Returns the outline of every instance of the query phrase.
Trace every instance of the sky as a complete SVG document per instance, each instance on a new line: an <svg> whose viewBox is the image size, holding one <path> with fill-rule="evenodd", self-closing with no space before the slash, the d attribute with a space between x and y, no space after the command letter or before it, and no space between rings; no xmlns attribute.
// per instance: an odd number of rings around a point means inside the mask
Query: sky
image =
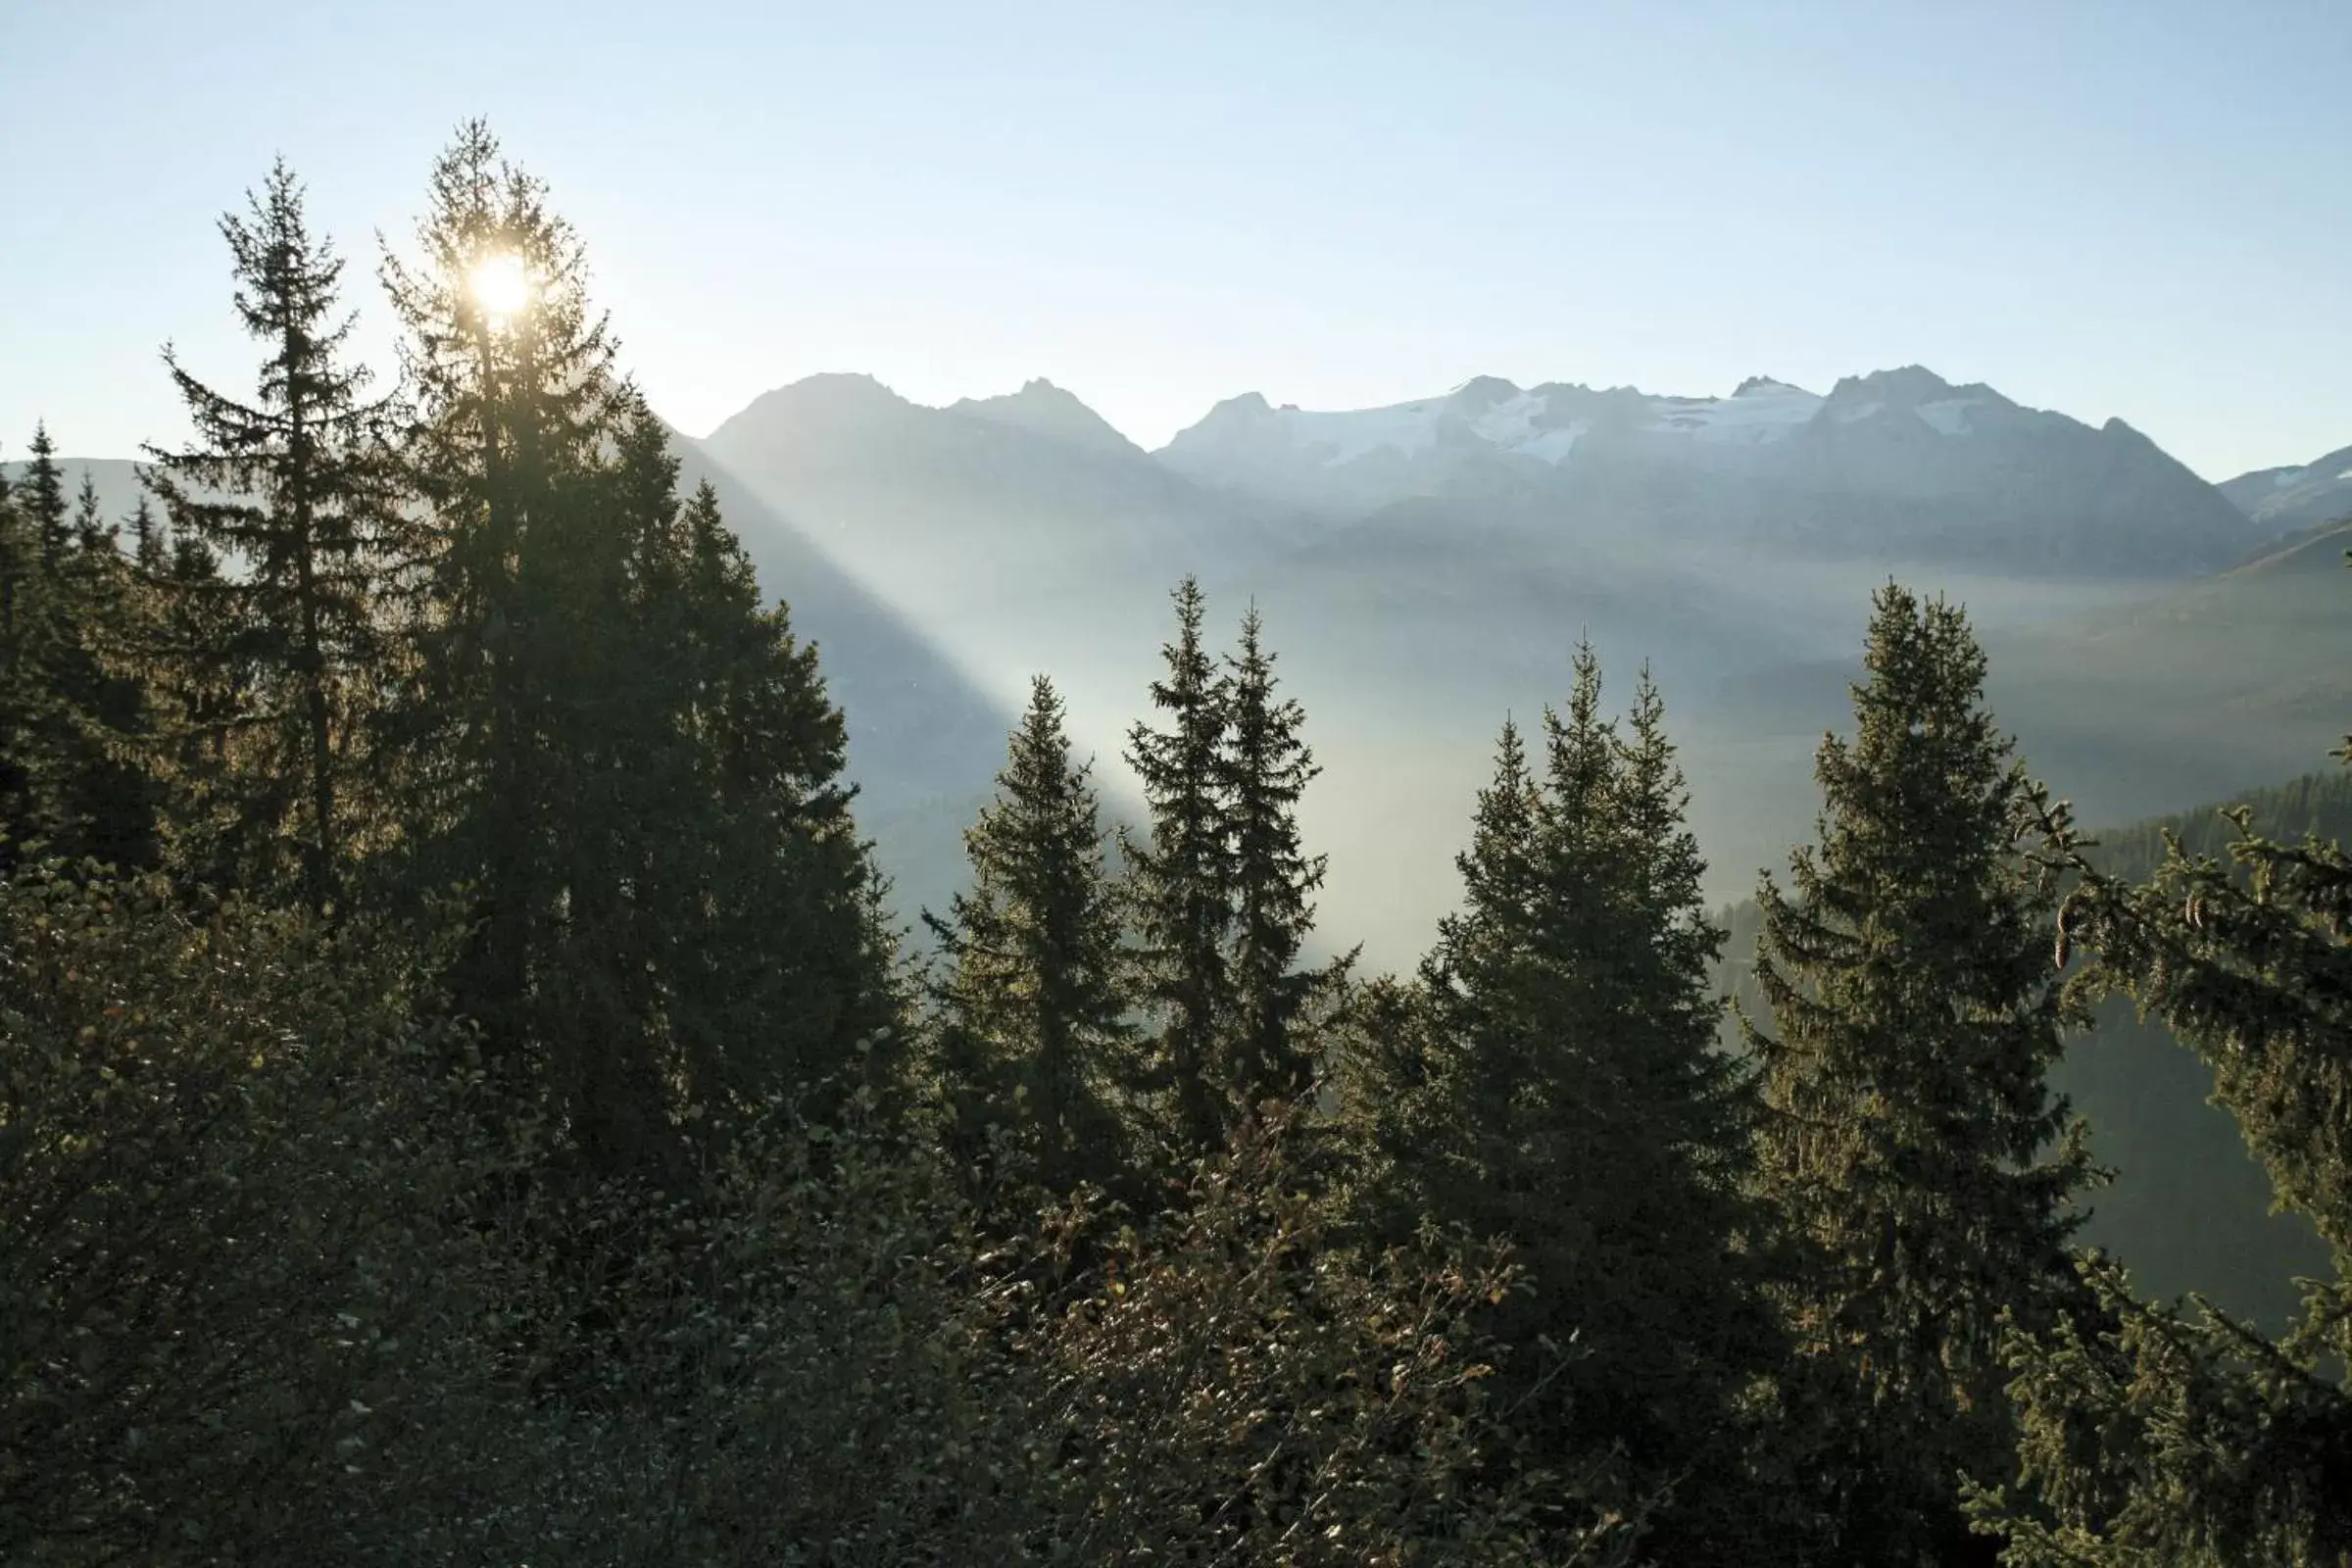
<svg viewBox="0 0 2352 1568"><path fill-rule="evenodd" d="M249 386L260 357L236 330L218 220L282 153L310 184L312 218L345 253L366 354L390 368L390 327L374 278L379 240L409 243L431 161L463 119L483 116L582 234L630 368L660 412L700 435L765 390L821 370L865 370L919 403L998 393L1049 376L1149 447L1243 391L1319 409L1426 397L1480 373L1703 395L1763 372L1825 392L1840 375L1912 363L2094 422L2120 416L2208 477L2306 461L2352 441L2351 6L2341 0L1540 3L803 3L752 0L530 3L0 0L0 456L18 456L38 418L70 456L122 456L183 428L157 353L167 338L216 385Z"/></svg>

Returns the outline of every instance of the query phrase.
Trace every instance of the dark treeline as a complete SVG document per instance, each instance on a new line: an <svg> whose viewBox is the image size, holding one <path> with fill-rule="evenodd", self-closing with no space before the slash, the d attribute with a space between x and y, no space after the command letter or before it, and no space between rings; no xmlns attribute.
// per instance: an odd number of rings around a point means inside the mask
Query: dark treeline
<svg viewBox="0 0 2352 1568"><path fill-rule="evenodd" d="M967 844L969 878L910 954L853 810L842 715L783 606L768 606L709 487L691 493L588 295L583 250L533 180L473 124L434 164L415 241L381 260L402 360L385 385L347 353L351 289L282 165L222 229L259 372L229 385L166 353L192 438L148 454L148 501L120 520L71 493L45 431L0 509L0 1550L9 1563L763 1563L2352 1564L2352 1296L2351 867L2332 842L2261 839L2097 860L1985 711L1984 659L1960 612L1890 585L1878 596L1850 732L1823 743L1818 837L1760 890L1751 1002L1725 1030L1725 929L1708 915L1663 697L1643 674L1615 710L1590 649L1565 664L1562 707L1502 729L1459 857L1463 897L1410 975L1310 959L1321 869L1296 825L1316 766L1254 611L1223 647L1191 581L1128 746L1146 820L1113 834L1042 676ZM2282 1340L2210 1312L2152 1307L2077 1232L2101 1171L2051 1071L2102 997L2128 994L2202 1054L2284 1204L2311 1218L2335 1261Z"/></svg>

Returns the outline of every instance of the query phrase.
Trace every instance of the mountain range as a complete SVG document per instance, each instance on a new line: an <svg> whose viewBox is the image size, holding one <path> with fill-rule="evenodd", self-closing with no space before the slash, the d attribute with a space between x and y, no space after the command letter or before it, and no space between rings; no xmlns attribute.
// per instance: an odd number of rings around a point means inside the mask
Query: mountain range
<svg viewBox="0 0 2352 1568"><path fill-rule="evenodd" d="M2063 415L2023 408L1984 384L1954 386L1919 366L1840 379L1826 396L1759 375L1721 398L1669 397L1558 383L1524 389L1494 377L1477 378L1442 398L1342 414L1272 408L1255 393L1224 402L1168 445L1161 460L1200 483L1325 512L1363 512L1413 499L1516 489L1561 532L1623 532L1655 542L1729 543L2101 576L2123 567L2153 575L2221 565L2239 557L2250 535L2245 515L2223 495L2120 419L2095 428Z"/></svg>
<svg viewBox="0 0 2352 1568"><path fill-rule="evenodd" d="M1115 809L1134 804L1118 756L1167 634L1165 593L1184 572L1201 577L1222 636L1256 602L1326 771L1307 796L1306 827L1333 863L1324 905L1339 940L1368 939L1375 962L1406 961L1453 892L1451 861L1497 725L1560 696L1573 645L1591 639L1621 697L1636 665L1648 663L1669 697L1719 895L1740 895L1810 825L1812 747L1842 715L1872 587L1891 575L1967 601L1991 650L1996 705L2038 767L2104 820L2127 819L2274 781L2312 764L2352 710L2335 548L2307 525L2352 507L2352 452L2210 485L2120 421L2094 426L1912 367L1841 379L1825 395L1758 376L1714 399L1482 378L1416 404L1327 414L1234 398L1150 453L1053 382L933 409L861 375L820 374L765 394L701 440L673 437L689 484L710 477L770 590L788 599L848 710L863 818L900 884L902 913L940 901L960 873L957 834L985 793L1030 673L1053 673ZM130 464L90 465L110 515L136 496Z"/></svg>

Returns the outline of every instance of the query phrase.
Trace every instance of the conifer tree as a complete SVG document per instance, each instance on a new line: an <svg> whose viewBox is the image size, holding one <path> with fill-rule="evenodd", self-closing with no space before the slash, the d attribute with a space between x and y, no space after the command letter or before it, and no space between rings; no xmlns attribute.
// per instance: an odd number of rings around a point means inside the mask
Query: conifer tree
<svg viewBox="0 0 2352 1568"><path fill-rule="evenodd" d="M1308 1089L1314 1066L1307 1008L1342 984L1353 954L1311 971L1297 966L1313 927L1312 896L1325 876L1325 858L1304 855L1296 814L1306 784L1320 772L1300 733L1304 715L1297 700L1276 697L1275 655L1262 645L1262 620L1253 605L1243 621L1238 654L1227 659L1230 702L1221 789L1228 833L1233 921L1228 967L1236 1010L1222 1065L1226 1093L1246 1117L1265 1098L1295 1099Z"/></svg>
<svg viewBox="0 0 2352 1568"><path fill-rule="evenodd" d="M2278 1205L2307 1217L2331 1250L2330 1277L2306 1282L2302 1317L2278 1340L2199 1300L2195 1309L2145 1302L2121 1265L2094 1252L2080 1261L2099 1313L2011 1338L2009 1393L2022 1427L2019 1485L1976 1488L1969 1506L1980 1527L2007 1538L2004 1561L2022 1568L2220 1568L2236 1563L2331 1564L2352 1560L2352 862L2342 843L2314 836L2292 845L2256 833L2248 808L2225 812L2236 829L2227 858L2191 853L2176 839L2146 884L2130 886L2090 865L2065 808L2037 800L2054 864L2075 882L2059 914L2056 960L2086 955L2076 983L2085 1001L2126 992L2214 1068L2215 1094L2268 1171Z"/></svg>
<svg viewBox="0 0 2352 1568"><path fill-rule="evenodd" d="M1738 1560L1757 1544L1752 1491L1743 1494L1734 1403L1776 1350L1748 1244L1754 1221L1741 1199L1749 1087L1739 1069L1716 1052L1712 966L1722 936L1704 915L1699 856L1684 818L1686 795L1654 685L1642 678L1624 733L1600 711L1600 668L1590 648L1579 650L1567 714L1545 710L1541 777L1508 723L1460 865L1466 897L1421 968L1416 1071L1385 1089L1391 1209L1400 1229L1427 1215L1514 1245L1532 1272L1528 1289L1502 1306L1502 1332L1516 1347L1521 1427L1551 1459L1617 1446L1650 1486L1700 1463L1711 1478L1707 1494L1669 1509L1658 1526L1668 1561ZM1580 1353L1555 1373L1545 1349L1575 1342Z"/></svg>
<svg viewBox="0 0 2352 1568"><path fill-rule="evenodd" d="M1121 943L1116 895L1104 868L1096 799L1084 765L1072 766L1059 697L1040 675L998 780L996 798L965 836L972 875L969 891L956 895L945 920L926 911L923 918L940 942L947 971L938 988L938 1059L952 1150L969 1166L986 1168L989 1123L1009 1129L1034 1178L1057 1192L1082 1179L1104 1180L1116 1172L1119 1131L1113 1100L1131 1079L1132 1032L1118 980Z"/></svg>
<svg viewBox="0 0 2352 1568"><path fill-rule="evenodd" d="M1150 1020L1153 1077L1171 1101L1173 1132L1180 1146L1196 1152L1222 1143L1231 1113L1221 1089L1221 1049L1235 1013L1228 947L1232 916L1233 848L1223 793L1231 684L1201 640L1205 603L1196 580L1187 576L1172 596L1177 613L1177 638L1163 647L1165 673L1151 685L1152 700L1164 717L1165 731L1139 722L1131 731L1127 760L1140 779L1151 821L1144 843L1122 832L1128 900L1140 944L1140 997Z"/></svg>
<svg viewBox="0 0 2352 1568"><path fill-rule="evenodd" d="M148 496L143 492L137 500L129 521L132 538L132 558L135 567L151 581L165 569L168 559L168 543L163 523L156 515Z"/></svg>
<svg viewBox="0 0 2352 1568"><path fill-rule="evenodd" d="M300 845L300 863L288 877L316 912L332 903L349 854L349 780L362 773L352 755L367 710L366 692L384 651L378 634L383 534L393 510L392 470L378 429L381 407L363 401L370 373L344 357L354 318L340 311L341 259L307 224L302 184L280 159L243 215L225 214L218 225L231 252L236 315L267 352L253 402L232 399L195 377L168 344L163 357L194 426L197 444L179 452L151 447L147 482L166 503L178 530L241 564L237 577L210 586L221 639L209 653L244 666L253 710L243 716L241 838L258 846L289 839ZM254 867L248 881L258 889L279 879L269 867Z"/></svg>
<svg viewBox="0 0 2352 1568"><path fill-rule="evenodd" d="M450 979L458 1008L482 1024L494 1062L515 1072L530 1050L534 958L548 956L565 899L563 858L567 841L555 810L565 765L550 724L593 693L559 688L551 677L570 660L596 659L602 674L628 665L612 646L613 626L582 624L578 612L617 596L615 527L595 527L587 514L601 441L613 429L622 395L605 323L587 305L584 255L570 228L547 209L543 185L505 161L487 125L468 122L434 166L416 263L386 253L383 279L404 331L402 354L411 404L402 433L406 479L419 506L399 539L406 651L414 671L387 711L384 734L399 762L406 885L414 894L459 884L474 888L470 938ZM600 1074L571 1061L547 1067L564 1099L577 1102ZM573 1054L605 1060L608 1046L574 1037Z"/></svg>
<svg viewBox="0 0 2352 1568"><path fill-rule="evenodd" d="M8 697L6 772L8 856L12 860L36 845L45 853L58 853L69 809L61 799L69 712L59 690L64 638L70 629L61 568L70 528L63 471L44 422L36 425L25 469L14 488L8 510L3 609L7 635Z"/></svg>
<svg viewBox="0 0 2352 1568"><path fill-rule="evenodd" d="M668 1025L681 1042L696 1102L714 1109L796 1092L808 1110L821 1109L823 1094L857 1087L842 1079L861 1042L870 1055L859 1072L867 1087L886 1087L897 1077L894 1057L870 1054L899 1018L891 978L897 937L882 906L886 888L851 817L852 790L843 780L847 739L845 717L826 693L814 646L797 639L786 606L763 607L754 570L706 482L662 532L642 545L642 666L660 687L641 708L676 718L647 739L632 772L643 780L646 817L671 829L667 844L647 844L640 879L647 906L657 908ZM675 473L662 424L642 410L628 442L657 453L665 472ZM657 746L676 754L674 765L651 766Z"/></svg>
<svg viewBox="0 0 2352 1568"><path fill-rule="evenodd" d="M74 853L123 871L145 869L157 857L161 786L150 751L154 715L131 564L120 550L120 530L103 517L93 479L85 467L76 500L70 548L61 562L51 601L64 617L49 639L54 663L50 675L59 701L65 820L74 825L66 841Z"/></svg>
<svg viewBox="0 0 2352 1568"><path fill-rule="evenodd" d="M1790 1409L1826 1430L1824 1511L1834 1561L1896 1565L1960 1562L1990 1549L1969 1536L1957 1504L1962 1474L1996 1482L2008 1473L2013 1436L2000 1354L2003 1314L2045 1327L2077 1303L2066 1250L2073 1194L2088 1177L2079 1126L2044 1083L2076 1012L2065 1003L2049 941L2054 884L2023 857L2030 784L1983 704L1984 661L1959 609L1888 585L1877 595L1852 740L1825 739L1816 769L1825 796L1818 844L1791 857L1792 893L1764 880L1757 975L1774 1030L1742 1025L1766 1077L1757 1147L1762 1186L1804 1256L1786 1293L1796 1356L1787 1379Z"/></svg>
<svg viewBox="0 0 2352 1568"><path fill-rule="evenodd" d="M54 443L43 423L36 424L25 470L17 484L18 508L28 521L36 548L36 566L42 573L54 575L65 555L73 534L62 467L56 462Z"/></svg>
<svg viewBox="0 0 2352 1568"><path fill-rule="evenodd" d="M7 645L7 764L0 780L11 858L31 849L73 863L91 861L131 871L149 865L156 850L154 788L137 756L146 722L144 694L126 659L127 567L101 514L93 481L85 468L74 501L68 502L64 473L44 425L36 431L27 471L13 493L0 567Z"/></svg>
<svg viewBox="0 0 2352 1568"><path fill-rule="evenodd" d="M167 784L163 830L167 863L183 883L220 893L239 887L256 866L271 863L272 849L256 839L273 832L277 823L251 810L253 776L242 760L244 723L251 709L252 671L235 654L228 609L234 589L214 551L192 532L156 525L146 548L161 561L141 573L152 594L138 627L155 716L150 756Z"/></svg>
<svg viewBox="0 0 2352 1568"><path fill-rule="evenodd" d="M763 610L750 566L707 491L681 507L667 432L612 366L612 343L587 299L584 253L536 179L508 163L480 123L466 125L436 167L417 263L386 262L413 395L402 445L416 506L400 537L404 678L385 713L404 845L397 885L419 904L453 885L471 890L470 933L448 977L457 1006L481 1024L495 1069L518 1093L547 1100L591 1168L681 1173L689 1125L726 1130L751 1103L808 1094L852 1065L857 1044L896 1016L876 877L849 820L841 718L782 608Z"/></svg>
<svg viewBox="0 0 2352 1568"><path fill-rule="evenodd" d="M119 536L105 521L92 474L85 466L76 495L72 525L73 550L78 555L90 558L118 547Z"/></svg>

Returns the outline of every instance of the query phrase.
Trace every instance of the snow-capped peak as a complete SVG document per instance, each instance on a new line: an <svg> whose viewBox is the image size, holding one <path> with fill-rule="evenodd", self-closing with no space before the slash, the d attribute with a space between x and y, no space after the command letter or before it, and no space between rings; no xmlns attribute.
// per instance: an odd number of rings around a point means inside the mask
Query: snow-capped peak
<svg viewBox="0 0 2352 1568"><path fill-rule="evenodd" d="M1815 417L1825 400L1821 396L1767 376L1752 376L1741 382L1729 399L1652 398L1655 419L1646 427L1654 432L1686 435L1701 441L1731 444L1753 444L1781 440Z"/></svg>
<svg viewBox="0 0 2352 1568"><path fill-rule="evenodd" d="M1565 470L1591 462L1735 470L1779 464L1819 434L1849 454L1890 440L1906 451L1911 430L1950 440L1976 438L2033 416L1982 384L1956 386L1919 366L1841 378L1827 396L1770 375L1748 375L1726 396L1663 397L1625 387L1602 390L1568 382L1523 388L1501 377L1477 376L1439 396L1371 408L1328 412L1271 403L1255 393L1228 400L1163 449L1163 460L1191 476L1290 497L1412 495L1467 462L1497 461Z"/></svg>

